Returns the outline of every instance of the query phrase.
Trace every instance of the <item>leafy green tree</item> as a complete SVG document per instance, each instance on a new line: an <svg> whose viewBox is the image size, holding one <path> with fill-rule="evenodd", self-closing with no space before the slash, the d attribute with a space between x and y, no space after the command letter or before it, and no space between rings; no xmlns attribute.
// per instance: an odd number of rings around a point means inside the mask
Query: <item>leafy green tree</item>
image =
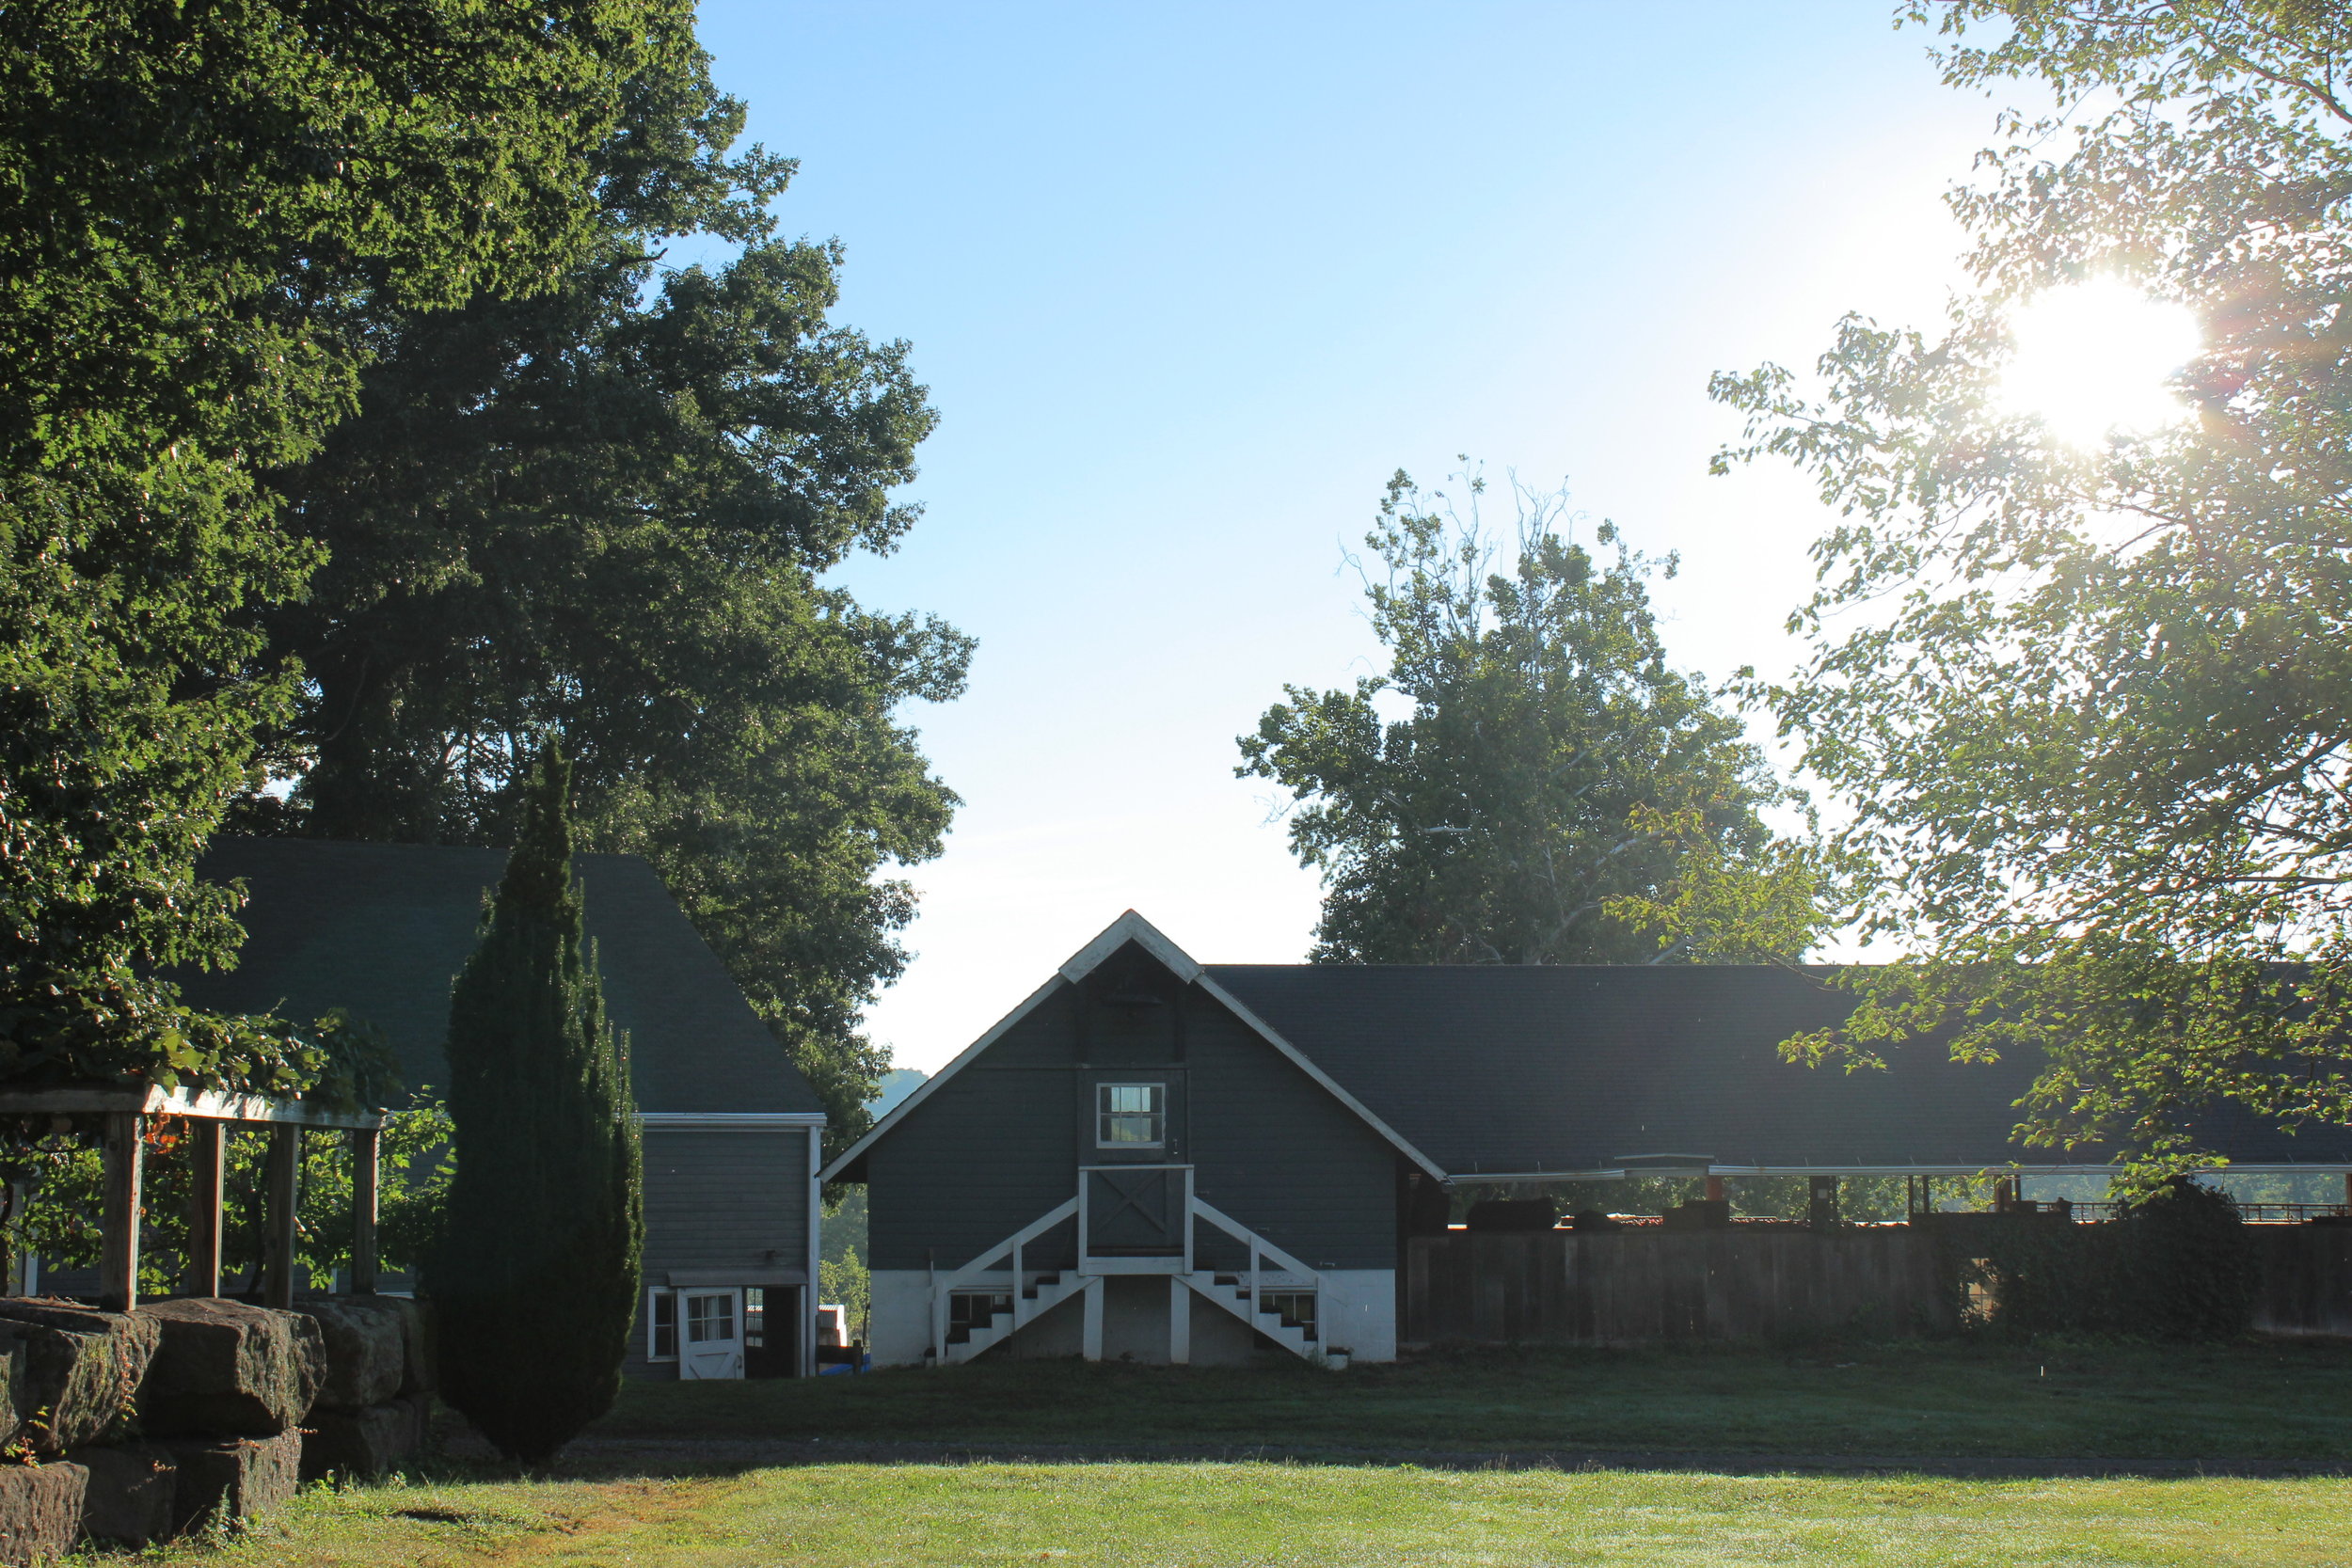
<svg viewBox="0 0 2352 1568"><path fill-rule="evenodd" d="M445 1227L429 1251L421 1286L438 1312L442 1397L508 1456L541 1463L612 1403L639 1295L642 1240L642 1154L623 1045L607 1022L593 956L584 950L581 899L571 875L567 766L551 741L532 772L521 832L486 914L482 942L458 976L452 1000L448 1050L456 1170L447 1196Z"/></svg>
<svg viewBox="0 0 2352 1568"><path fill-rule="evenodd" d="M353 403L367 346L356 322L371 301L418 309L540 287L595 235L600 200L628 182L626 162L597 161L626 123L628 105L667 77L699 70L688 6L670 0L415 0L408 4L159 6L121 0L35 0L0 10L0 1071L24 1084L107 1078L130 1071L294 1092L317 1071L313 1050L280 1025L211 1019L179 1010L157 967L226 961L237 941L234 891L198 883L195 858L255 765L255 730L284 716L297 688L291 672L266 659L250 612L298 594L319 553L281 529L259 470L301 461Z"/></svg>
<svg viewBox="0 0 2352 1568"><path fill-rule="evenodd" d="M912 890L880 871L936 855L954 803L895 712L906 699L946 700L961 690L968 641L936 621L869 611L821 578L854 549L891 549L916 515L889 499L935 420L898 342L876 343L826 319L837 296L838 247L776 239L768 211L792 168L758 151L728 160L741 105L711 94L665 109L658 123L694 126L660 152L662 202L612 207L594 250L542 293L382 317L358 417L338 427L316 458L278 475L295 531L328 556L307 596L266 618L275 656L300 662L308 683L277 743L276 770L298 783L288 801L252 798L246 817L263 830L404 842L511 844L520 817L522 736L560 733L576 766L576 829L584 847L646 854L828 1103L835 1141L858 1135L882 1056L857 1030L862 1007L905 961L894 934L912 916ZM664 270L660 246L679 232L739 245L723 264Z"/></svg>
<svg viewBox="0 0 2352 1568"><path fill-rule="evenodd" d="M1650 609L1645 563L1603 523L1596 540L1616 555L1603 562L1559 532L1565 500L1519 490L1516 558L1502 571L1476 513L1484 481L1471 480L1469 515L1397 473L1367 542L1386 575L1366 580L1373 623L1391 667L1343 692L1291 687L1241 746L1240 776L1272 779L1297 798L1290 842L1303 863L1323 871L1327 895L1311 958L1322 962L1503 963L1626 962L1799 956L1816 930L1820 867L1799 846L1775 838L1759 814L1786 799L1734 718L1716 708L1700 681L1668 668ZM1383 720L1378 700L1390 693L1410 704L1404 716Z"/></svg>
<svg viewBox="0 0 2352 1568"><path fill-rule="evenodd" d="M1876 867L1860 898L1867 936L1899 943L1914 958L1869 977L1851 1028L1791 1048L1866 1060L1946 1021L1963 1058L2033 1047L2049 1062L2024 1110L2035 1142L2109 1141L2137 1155L2141 1188L2212 1159L2196 1130L2216 1110L2249 1111L2287 1128L2352 1123L2352 105L2339 86L2352 61L2352 18L2341 7L2274 0L1966 0L1905 8L1952 39L1937 56L1950 85L2046 89L2057 108L2008 113L1982 182L1954 193L1977 282L1935 333L1844 321L1811 389L1778 367L1717 379L1716 395L1749 414L1747 439L1722 461L1776 453L1809 472L1840 517L1816 546L1820 585L1795 622L1813 650L1793 679L1766 690L1810 768L1855 806L1842 842ZM2205 343L2175 385L2188 410L2175 424L2070 446L1999 395L2019 301L2085 277L2117 279L2195 310Z"/></svg>

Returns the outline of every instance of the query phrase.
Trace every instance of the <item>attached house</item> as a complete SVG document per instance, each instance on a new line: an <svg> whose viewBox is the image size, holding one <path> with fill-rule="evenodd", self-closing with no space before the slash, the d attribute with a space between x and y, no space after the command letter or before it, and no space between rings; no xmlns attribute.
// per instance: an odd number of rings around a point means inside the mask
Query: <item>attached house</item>
<svg viewBox="0 0 2352 1568"><path fill-rule="evenodd" d="M1605 1180L1631 1175L1847 1177L2106 1171L2095 1154L2026 1148L2011 1136L2031 1064L1958 1065L1929 1042L1881 1071L1812 1070L1783 1062L1779 1041L1840 1020L1852 1004L1825 970L1737 967L1200 965L1131 911L825 1169L824 1180L866 1183L876 1363L961 1362L979 1354L1227 1363L1272 1347L1309 1358L1392 1359L1398 1343L1400 1263L1411 1237L1443 1229L1454 1186ZM2352 1171L2352 1130L2291 1137L2248 1120L2221 1130L2236 1170Z"/></svg>
<svg viewBox="0 0 2352 1568"><path fill-rule="evenodd" d="M644 1300L627 1371L652 1379L805 1375L813 1370L818 1170L825 1117L819 1101L646 862L635 856L582 854L573 860L611 1019L628 1037L645 1163ZM476 943L483 905L504 869L505 850L278 839L221 841L200 866L209 880L243 879L250 896L242 917L249 935L235 971L181 976L188 1001L210 1008L308 1019L339 1007L383 1029L398 1053L411 1092L437 1092L448 1081L444 1046L452 982Z"/></svg>

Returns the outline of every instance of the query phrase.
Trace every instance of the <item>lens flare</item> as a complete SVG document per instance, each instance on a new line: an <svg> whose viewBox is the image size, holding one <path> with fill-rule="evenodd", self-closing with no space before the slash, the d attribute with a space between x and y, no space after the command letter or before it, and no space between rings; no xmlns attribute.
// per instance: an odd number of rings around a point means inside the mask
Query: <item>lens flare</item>
<svg viewBox="0 0 2352 1568"><path fill-rule="evenodd" d="M2054 436L2074 446L2096 446L2115 435L2147 434L2185 418L2187 409L2168 383L2201 348L2201 334L2195 315L2185 306L2154 299L2118 280L2098 280L2046 291L2017 309L2010 322L2015 353L2000 383L2000 401L2010 412L2039 418Z"/></svg>

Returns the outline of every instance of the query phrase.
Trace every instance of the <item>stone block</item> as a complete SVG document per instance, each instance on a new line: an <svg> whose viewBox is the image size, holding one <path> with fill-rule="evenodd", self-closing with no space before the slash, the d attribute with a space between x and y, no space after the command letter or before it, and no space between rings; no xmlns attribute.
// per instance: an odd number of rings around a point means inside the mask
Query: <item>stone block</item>
<svg viewBox="0 0 2352 1568"><path fill-rule="evenodd" d="M137 1392L151 1366L160 1338L158 1325L137 1314L109 1313L66 1301L0 1297L0 1324L14 1339L8 1355L9 1436L21 1436L44 1458L60 1455L69 1449L106 1442L129 1431Z"/></svg>
<svg viewBox="0 0 2352 1568"><path fill-rule="evenodd" d="M81 1514L81 1533L91 1541L139 1548L168 1538L173 1526L177 1465L166 1451L144 1444L75 1449L70 1458L88 1473Z"/></svg>
<svg viewBox="0 0 2352 1568"><path fill-rule="evenodd" d="M351 1412L384 1403L399 1396L406 1380L406 1317L414 1315L414 1304L400 1298L378 1296L330 1296L297 1300L293 1309L318 1322L326 1358L326 1375L313 1409Z"/></svg>
<svg viewBox="0 0 2352 1568"><path fill-rule="evenodd" d="M321 1328L313 1318L213 1297L164 1301L136 1310L160 1327L161 1338L137 1399L142 1428L151 1435L233 1434L243 1436L272 1436L294 1429L309 1411L325 1381L326 1364Z"/></svg>
<svg viewBox="0 0 2352 1568"><path fill-rule="evenodd" d="M423 1448L428 1431L430 1397L421 1395L388 1402L357 1412L315 1411L304 1431L301 1473L305 1482L332 1474L373 1478L390 1472Z"/></svg>
<svg viewBox="0 0 2352 1568"><path fill-rule="evenodd" d="M300 1482L302 1433L291 1429L275 1436L262 1438L167 1439L160 1444L176 1466L171 1525L174 1535L207 1526L249 1522L274 1513L295 1495Z"/></svg>
<svg viewBox="0 0 2352 1568"><path fill-rule="evenodd" d="M71 1551L81 1538L83 1504L88 1471L77 1464L60 1462L33 1465L0 1465L0 1563L15 1568L54 1560Z"/></svg>
<svg viewBox="0 0 2352 1568"><path fill-rule="evenodd" d="M401 1300L405 1308L403 1318L405 1366L400 1396L405 1397L430 1394L437 1389L437 1324L430 1303L405 1298L389 1298Z"/></svg>

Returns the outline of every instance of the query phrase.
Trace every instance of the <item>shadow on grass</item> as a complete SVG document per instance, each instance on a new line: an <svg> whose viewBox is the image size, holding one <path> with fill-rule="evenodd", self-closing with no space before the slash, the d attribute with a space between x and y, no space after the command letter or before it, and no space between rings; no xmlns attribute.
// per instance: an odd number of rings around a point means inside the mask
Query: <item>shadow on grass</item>
<svg viewBox="0 0 2352 1568"><path fill-rule="evenodd" d="M2352 1475L2352 1345L2297 1340L2190 1347L2086 1340L2015 1342L1900 1340L1785 1348L1711 1345L1686 1350L1464 1349L1331 1373L1289 1359L1236 1369L987 1360L941 1370L749 1383L630 1384L615 1409L542 1474L566 1480L723 1477L778 1466L1242 1462L1447 1469L1660 1470L1731 1474L1900 1474L1972 1478ZM453 1429L441 1462L483 1481L517 1477L469 1433Z"/></svg>

